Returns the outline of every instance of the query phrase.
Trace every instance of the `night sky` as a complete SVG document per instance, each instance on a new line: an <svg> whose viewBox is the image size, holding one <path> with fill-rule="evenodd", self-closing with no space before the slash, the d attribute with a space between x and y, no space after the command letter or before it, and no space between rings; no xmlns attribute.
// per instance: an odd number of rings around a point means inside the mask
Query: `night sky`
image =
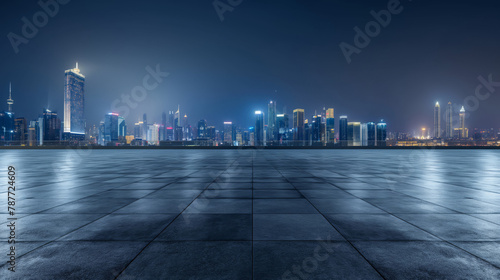
<svg viewBox="0 0 500 280"><path fill-rule="evenodd" d="M14 112L30 120L38 116L44 107L58 111L62 119L64 71L74 67L77 60L86 80L86 111L87 125L97 124L111 109L112 102L142 83L148 65L154 68L159 64L161 70L171 74L126 117L129 126L147 111L149 122L160 122L162 111L174 110L180 104L182 114L187 113L191 126L204 117L212 125L221 127L223 121L233 121L243 127L253 125L254 110L267 110L267 101L276 99L278 111L292 114L293 108L305 108L307 118L324 107L335 107L335 117L345 114L353 121L376 121L383 118L387 121L389 131L413 131L423 126L432 127L434 102L441 102L444 117L444 105L449 101L460 105L475 92L480 75L487 78L491 73L494 81L500 81L500 6L498 1L461 1L401 0L402 11L358 54L353 55L349 65L338 45L343 42L353 45L356 25L363 29L373 18L369 11L387 9L388 0L340 1L243 0L232 12L225 12L221 21L213 5L213 0L143 1L109 0L103 1L73 0L61 7L27 44L21 44L16 55L8 38L10 31L21 36L22 16L32 20L35 13L43 9L34 1L2 1L0 12L0 90L1 110L6 110L9 80L13 85ZM500 87L487 99L482 101L467 121L467 127L500 128Z"/></svg>

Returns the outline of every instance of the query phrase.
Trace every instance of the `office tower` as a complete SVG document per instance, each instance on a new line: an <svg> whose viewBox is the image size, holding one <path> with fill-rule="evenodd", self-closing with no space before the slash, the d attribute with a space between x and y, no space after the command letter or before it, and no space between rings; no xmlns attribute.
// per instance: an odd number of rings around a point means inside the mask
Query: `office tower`
<svg viewBox="0 0 500 280"><path fill-rule="evenodd" d="M162 113L162 118L160 130L159 135L160 133L160 141L166 141L167 139L166 135L167 121L167 116L165 112Z"/></svg>
<svg viewBox="0 0 500 280"><path fill-rule="evenodd" d="M348 121L347 116L340 116L339 125L339 139L340 145L345 147L346 146L348 145Z"/></svg>
<svg viewBox="0 0 500 280"><path fill-rule="evenodd" d="M255 114L256 119L255 130L255 146L264 146L264 113L261 111L256 111Z"/></svg>
<svg viewBox="0 0 500 280"><path fill-rule="evenodd" d="M197 133L199 134L196 136L200 139L205 138L207 138L207 124L206 120L203 119L198 122L198 129Z"/></svg>
<svg viewBox="0 0 500 280"><path fill-rule="evenodd" d="M65 72L64 101L64 133L72 135L75 134L85 134L85 104L84 92L85 76L79 72L78 63L76 63L76 68L67 70Z"/></svg>
<svg viewBox="0 0 500 280"><path fill-rule="evenodd" d="M452 103L450 102L448 102L446 110L445 120L446 124L445 123L446 128L445 137L449 139L453 137L453 119L452 114L453 116Z"/></svg>
<svg viewBox="0 0 500 280"><path fill-rule="evenodd" d="M59 144L61 133L61 121L58 116L56 112L53 112L48 109L45 109L43 113L43 135L44 143L47 144Z"/></svg>
<svg viewBox="0 0 500 280"><path fill-rule="evenodd" d="M348 142L348 146L361 146L361 123L359 122L348 122L348 127L347 132L348 130L348 136L347 138Z"/></svg>
<svg viewBox="0 0 500 280"><path fill-rule="evenodd" d="M304 132L305 126L304 128L305 123L304 121L305 117L304 113L304 109L295 109L293 112L293 135L294 145L303 145L303 141L305 140L304 136Z"/></svg>
<svg viewBox="0 0 500 280"><path fill-rule="evenodd" d="M14 121L14 139L17 145L23 145L26 143L27 137L27 122L25 118L16 118Z"/></svg>
<svg viewBox="0 0 500 280"><path fill-rule="evenodd" d="M143 140L145 140L147 139L148 123L147 115L145 112L143 115L143 118L141 130L142 134L140 138Z"/></svg>
<svg viewBox="0 0 500 280"><path fill-rule="evenodd" d="M147 137L148 145L159 145L159 133L160 125L158 124L152 124L148 126L148 127Z"/></svg>
<svg viewBox="0 0 500 280"><path fill-rule="evenodd" d="M322 139L322 127L321 123L322 117L321 115L317 115L312 117L311 130L311 137L312 142L314 145L318 145L321 143Z"/></svg>
<svg viewBox="0 0 500 280"><path fill-rule="evenodd" d="M288 114L277 114L277 124L278 136L277 140L278 140L280 144L288 140L289 126L289 119Z"/></svg>
<svg viewBox="0 0 500 280"><path fill-rule="evenodd" d="M441 113L440 106L438 102L437 101L434 110L434 138L439 139L437 138L441 138Z"/></svg>
<svg viewBox="0 0 500 280"><path fill-rule="evenodd" d="M268 104L268 118L267 131L266 136L267 134L267 140L270 142L276 141L278 137L278 134L276 122L277 118L276 109L276 102L272 101Z"/></svg>
<svg viewBox="0 0 500 280"><path fill-rule="evenodd" d="M137 139L143 139L143 123L142 121L138 121L134 126L134 138Z"/></svg>
<svg viewBox="0 0 500 280"><path fill-rule="evenodd" d="M387 131L387 127L386 123L382 120L378 123L377 122L376 137L376 145L380 147L385 147L386 145Z"/></svg>
<svg viewBox="0 0 500 280"><path fill-rule="evenodd" d="M127 128L125 120L122 116L119 116L118 119L118 139L120 140L125 139L125 138L127 135Z"/></svg>
<svg viewBox="0 0 500 280"><path fill-rule="evenodd" d="M190 140L190 127L188 122L188 118L186 114L185 114L182 119L182 122L183 140Z"/></svg>
<svg viewBox="0 0 500 280"><path fill-rule="evenodd" d="M460 123L460 130L461 128L460 134L460 138L463 139L467 138L468 136L465 135L469 133L466 133L465 122L465 109L463 105L462 108L461 107L459 115Z"/></svg>
<svg viewBox="0 0 500 280"><path fill-rule="evenodd" d="M175 112L174 111L169 111L168 120L167 128L169 125L170 127L174 127Z"/></svg>
<svg viewBox="0 0 500 280"><path fill-rule="evenodd" d="M174 140L177 141L182 141L183 139L183 129L181 124L180 107L178 104L178 108L174 115L174 127L173 125L174 131Z"/></svg>
<svg viewBox="0 0 500 280"><path fill-rule="evenodd" d="M367 145L371 147L375 146L376 140L376 126L374 122L368 122L367 125Z"/></svg>
<svg viewBox="0 0 500 280"><path fill-rule="evenodd" d="M119 119L119 115L115 113L110 113L106 115L105 114L104 125L104 136L102 137L104 140L104 145L112 145L113 143L118 141L119 131L119 127L118 123Z"/></svg>
<svg viewBox="0 0 500 280"><path fill-rule="evenodd" d="M10 141L14 140L15 136L15 114L14 114L12 106L14 102L12 98L11 89L11 85L9 85L9 97L7 100L8 109L4 112L0 112L0 140L6 141Z"/></svg>
<svg viewBox="0 0 500 280"><path fill-rule="evenodd" d="M366 123L362 123L361 126L361 146L368 146L368 124Z"/></svg>
<svg viewBox="0 0 500 280"><path fill-rule="evenodd" d="M28 127L28 131L27 138L28 146L33 146L37 145L36 136L36 130L37 122L35 121L30 121Z"/></svg>
<svg viewBox="0 0 500 280"><path fill-rule="evenodd" d="M334 109L332 108L330 108L326 110L325 118L326 116L326 140L327 144L334 144L335 142L335 130L334 113Z"/></svg>
<svg viewBox="0 0 500 280"><path fill-rule="evenodd" d="M206 137L210 140L215 141L216 137L216 130L215 126L207 126L207 130Z"/></svg>
<svg viewBox="0 0 500 280"><path fill-rule="evenodd" d="M227 144L232 145L233 139L233 126L232 122L224 122L224 143Z"/></svg>

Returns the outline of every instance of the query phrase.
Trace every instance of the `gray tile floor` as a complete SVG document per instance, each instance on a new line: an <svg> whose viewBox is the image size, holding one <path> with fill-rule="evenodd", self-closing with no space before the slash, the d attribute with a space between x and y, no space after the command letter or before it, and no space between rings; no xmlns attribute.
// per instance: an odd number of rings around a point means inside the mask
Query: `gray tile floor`
<svg viewBox="0 0 500 280"><path fill-rule="evenodd" d="M142 150L0 150L0 180L7 181L6 167L11 164L17 168L17 273L6 271L6 254L1 253L0 279L367 279L500 279L500 152L491 150ZM7 200L5 187L1 192L0 231L2 252L7 252Z"/></svg>

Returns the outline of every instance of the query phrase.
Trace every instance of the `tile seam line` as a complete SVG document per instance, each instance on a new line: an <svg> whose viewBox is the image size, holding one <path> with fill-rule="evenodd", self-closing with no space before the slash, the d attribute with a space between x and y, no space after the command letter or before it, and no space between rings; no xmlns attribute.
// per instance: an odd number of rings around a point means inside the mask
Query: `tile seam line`
<svg viewBox="0 0 500 280"><path fill-rule="evenodd" d="M295 188L295 190L299 192L311 205L311 206L315 208L322 217L337 231L356 252L369 264L372 268L382 279L386 279L364 255L353 245L351 241L350 241L333 225L317 207L312 203L310 201L307 197L303 195L301 191L297 189L293 183L289 181L287 177L283 176L283 175L280 170L276 168L274 163L271 162L274 169L281 174L282 177ZM313 175L314 179L319 177Z"/></svg>
<svg viewBox="0 0 500 280"><path fill-rule="evenodd" d="M134 258L129 262L125 266L114 278L114 280L118 279L129 266L154 242L155 238L156 239L187 209L194 201L200 197L205 190L207 190L210 185L215 183L217 179L222 174L230 168L239 158L238 156L237 158L228 165L224 170L225 171L220 172L217 177L202 190L199 195L192 200L184 209L169 222L159 233L140 250ZM182 179L187 178L192 174L196 172L193 172L188 175L181 178Z"/></svg>

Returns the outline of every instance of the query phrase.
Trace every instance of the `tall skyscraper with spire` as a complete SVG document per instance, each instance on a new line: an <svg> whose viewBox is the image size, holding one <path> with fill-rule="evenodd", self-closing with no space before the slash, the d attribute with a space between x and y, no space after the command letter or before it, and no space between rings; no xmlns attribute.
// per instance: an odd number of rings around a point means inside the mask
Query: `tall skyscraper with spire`
<svg viewBox="0 0 500 280"><path fill-rule="evenodd" d="M12 105L14 104L14 100L12 98L12 90L11 83L9 83L9 98L7 100L8 108L7 112L8 112L12 113L13 111Z"/></svg>
<svg viewBox="0 0 500 280"><path fill-rule="evenodd" d="M84 101L85 103L84 92L85 76L81 73L76 62L76 67L65 71L64 101L64 133L77 134L85 134L85 116L84 112L85 110Z"/></svg>
<svg viewBox="0 0 500 280"><path fill-rule="evenodd" d="M436 102L436 104L434 110L434 138L441 138L441 112L439 102Z"/></svg>
<svg viewBox="0 0 500 280"><path fill-rule="evenodd" d="M445 118L446 126L445 137L449 139L453 137L453 117L452 103L450 102L448 102L446 109L446 113Z"/></svg>

